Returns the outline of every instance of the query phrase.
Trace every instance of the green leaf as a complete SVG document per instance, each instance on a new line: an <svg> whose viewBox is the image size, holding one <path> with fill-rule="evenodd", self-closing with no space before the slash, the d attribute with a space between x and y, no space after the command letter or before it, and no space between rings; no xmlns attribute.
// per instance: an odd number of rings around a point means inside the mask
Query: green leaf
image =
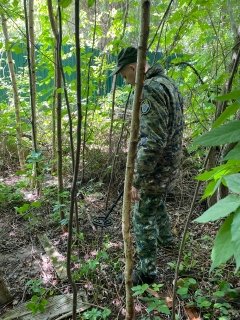
<svg viewBox="0 0 240 320"><path fill-rule="evenodd" d="M225 296L225 292L223 291L217 291L213 293L213 296L216 297L224 297Z"/></svg>
<svg viewBox="0 0 240 320"><path fill-rule="evenodd" d="M72 0L60 0L60 6L64 8L67 8L72 2Z"/></svg>
<svg viewBox="0 0 240 320"><path fill-rule="evenodd" d="M188 289L190 288L187 287L182 287L178 289L177 292L179 295L186 295L188 293Z"/></svg>
<svg viewBox="0 0 240 320"><path fill-rule="evenodd" d="M235 173L237 174L233 174L225 176L223 179L226 184L226 185L231 191L236 193L240 193L240 173Z"/></svg>
<svg viewBox="0 0 240 320"><path fill-rule="evenodd" d="M160 291L160 287L161 288L165 285L163 284L155 284L155 282L152 286L152 289L157 292Z"/></svg>
<svg viewBox="0 0 240 320"><path fill-rule="evenodd" d="M162 304L164 305L160 305L157 309L157 311L158 311L167 315L170 315L170 311L168 307L169 306Z"/></svg>
<svg viewBox="0 0 240 320"><path fill-rule="evenodd" d="M231 238L233 243L234 249L234 257L236 261L236 271L239 269L240 265L240 209L239 209L234 213L233 217L233 221L231 227Z"/></svg>
<svg viewBox="0 0 240 320"><path fill-rule="evenodd" d="M206 187L203 195L201 199L203 200L210 196L214 194L214 193L217 189L219 186L221 182L221 179L217 180L212 180L212 181L208 183L207 187Z"/></svg>
<svg viewBox="0 0 240 320"><path fill-rule="evenodd" d="M188 282L190 285L195 285L197 283L196 279L192 278L190 278L189 277Z"/></svg>
<svg viewBox="0 0 240 320"><path fill-rule="evenodd" d="M213 129L209 132L202 135L202 136L198 137L193 141L193 145L214 146L220 145L228 143L236 142L240 140L240 121L238 120L233 120L235 121L228 122L228 123L221 126Z"/></svg>
<svg viewBox="0 0 240 320"><path fill-rule="evenodd" d="M200 223L204 223L217 220L227 216L232 212L234 212L240 205L240 196L235 194L231 194L226 197L220 200L214 205L204 212L201 216L194 220L195 221Z"/></svg>
<svg viewBox="0 0 240 320"><path fill-rule="evenodd" d="M143 294L149 287L149 286L148 284L145 284L141 285L135 286L132 288L132 292L133 290L134 292L133 296L135 296Z"/></svg>
<svg viewBox="0 0 240 320"><path fill-rule="evenodd" d="M70 75L75 71L74 68L73 68L70 66L65 66L64 68L64 72L69 75Z"/></svg>
<svg viewBox="0 0 240 320"><path fill-rule="evenodd" d="M212 303L210 302L212 301L207 300L203 300L201 303L201 307L206 307L206 308L210 307Z"/></svg>
<svg viewBox="0 0 240 320"><path fill-rule="evenodd" d="M197 180L204 181L213 180L211 179L217 180L228 174L233 172L233 170L236 166L236 162L232 161L219 166L218 166L214 168L209 171L206 171L200 174L196 177ZM238 172L240 168L240 166L238 170L238 167L235 172Z"/></svg>
<svg viewBox="0 0 240 320"><path fill-rule="evenodd" d="M103 319L107 319L110 314L111 314L111 310L107 308L103 308L105 309L102 311L102 317Z"/></svg>
<svg viewBox="0 0 240 320"><path fill-rule="evenodd" d="M224 158L224 160L240 160L240 143L238 143Z"/></svg>
<svg viewBox="0 0 240 320"><path fill-rule="evenodd" d="M21 214L23 214L29 210L30 206L30 204L26 203L24 205L20 207L16 207L16 211Z"/></svg>
<svg viewBox="0 0 240 320"><path fill-rule="evenodd" d="M240 90L236 90L231 92L230 93L219 96L215 98L216 100L220 101L224 101L234 99L238 99L240 96Z"/></svg>
<svg viewBox="0 0 240 320"><path fill-rule="evenodd" d="M40 201L35 201L31 203L31 206L34 208L40 208L42 204L42 202Z"/></svg>
<svg viewBox="0 0 240 320"><path fill-rule="evenodd" d="M213 124L213 128L218 127L220 125L227 119L231 116L236 113L236 112L240 107L240 103L238 102L236 102L226 108L222 114L217 118Z"/></svg>
<svg viewBox="0 0 240 320"><path fill-rule="evenodd" d="M218 232L214 241L214 244L211 255L212 263L210 271L229 260L233 255L234 253L234 246L232 241L231 232L231 226L233 219L234 215L230 215L225 221L220 228Z"/></svg>
<svg viewBox="0 0 240 320"><path fill-rule="evenodd" d="M89 0L87 1L88 7L92 7L95 2L95 0Z"/></svg>
<svg viewBox="0 0 240 320"><path fill-rule="evenodd" d="M56 93L64 93L64 88L57 88L56 91Z"/></svg>

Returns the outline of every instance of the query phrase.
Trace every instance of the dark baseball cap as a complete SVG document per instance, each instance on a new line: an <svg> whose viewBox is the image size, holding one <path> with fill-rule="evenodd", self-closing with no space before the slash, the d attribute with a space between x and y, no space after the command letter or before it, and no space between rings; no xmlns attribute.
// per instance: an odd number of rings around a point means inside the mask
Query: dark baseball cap
<svg viewBox="0 0 240 320"><path fill-rule="evenodd" d="M117 66L115 70L111 73L111 76L115 74L118 74L122 68L129 64L138 62L137 61L137 49L133 47L127 47L129 48L122 49L118 55L117 62Z"/></svg>

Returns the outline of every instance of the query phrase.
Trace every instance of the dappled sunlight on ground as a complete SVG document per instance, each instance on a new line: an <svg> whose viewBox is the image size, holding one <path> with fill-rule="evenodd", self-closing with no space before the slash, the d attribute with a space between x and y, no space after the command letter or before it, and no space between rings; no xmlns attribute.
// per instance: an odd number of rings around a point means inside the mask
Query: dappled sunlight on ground
<svg viewBox="0 0 240 320"><path fill-rule="evenodd" d="M44 284L51 284L55 285L57 284L57 280L54 278L56 277L55 274L54 269L49 258L45 255L43 255L42 254L40 263L41 273L41 277L43 281Z"/></svg>

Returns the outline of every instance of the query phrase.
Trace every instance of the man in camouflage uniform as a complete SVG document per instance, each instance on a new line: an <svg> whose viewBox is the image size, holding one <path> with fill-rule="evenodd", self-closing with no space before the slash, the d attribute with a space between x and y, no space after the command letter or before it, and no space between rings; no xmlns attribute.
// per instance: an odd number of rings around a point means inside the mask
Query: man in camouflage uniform
<svg viewBox="0 0 240 320"><path fill-rule="evenodd" d="M174 82L164 74L163 68L159 65L151 67L151 69L147 64L145 70L145 78L142 95L140 110L141 110L139 139L135 164L134 180L132 190L132 199L135 203L133 220L133 224L136 241L136 250L138 255L139 261L138 267L133 276L133 281L134 285L142 283L153 283L156 277L156 257L157 245L171 245L173 242L170 225L169 217L166 211L164 202L167 192L172 189L178 176L179 169L181 158L183 126L183 102L180 94ZM137 48L130 47L122 50L118 56L118 65L113 74L120 73L128 84L135 85L137 53Z"/></svg>

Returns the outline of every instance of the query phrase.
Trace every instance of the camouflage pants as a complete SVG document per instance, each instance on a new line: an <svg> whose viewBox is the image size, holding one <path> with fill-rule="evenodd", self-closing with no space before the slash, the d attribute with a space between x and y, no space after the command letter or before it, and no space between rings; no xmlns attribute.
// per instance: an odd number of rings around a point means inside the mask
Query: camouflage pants
<svg viewBox="0 0 240 320"><path fill-rule="evenodd" d="M141 194L141 198L135 205L134 210L133 221L133 225L136 241L136 250L139 260L138 269L145 274L152 275L156 275L156 261L157 245L166 244L172 240L172 236L171 231L169 217L166 211L165 206L162 195L151 195Z"/></svg>

